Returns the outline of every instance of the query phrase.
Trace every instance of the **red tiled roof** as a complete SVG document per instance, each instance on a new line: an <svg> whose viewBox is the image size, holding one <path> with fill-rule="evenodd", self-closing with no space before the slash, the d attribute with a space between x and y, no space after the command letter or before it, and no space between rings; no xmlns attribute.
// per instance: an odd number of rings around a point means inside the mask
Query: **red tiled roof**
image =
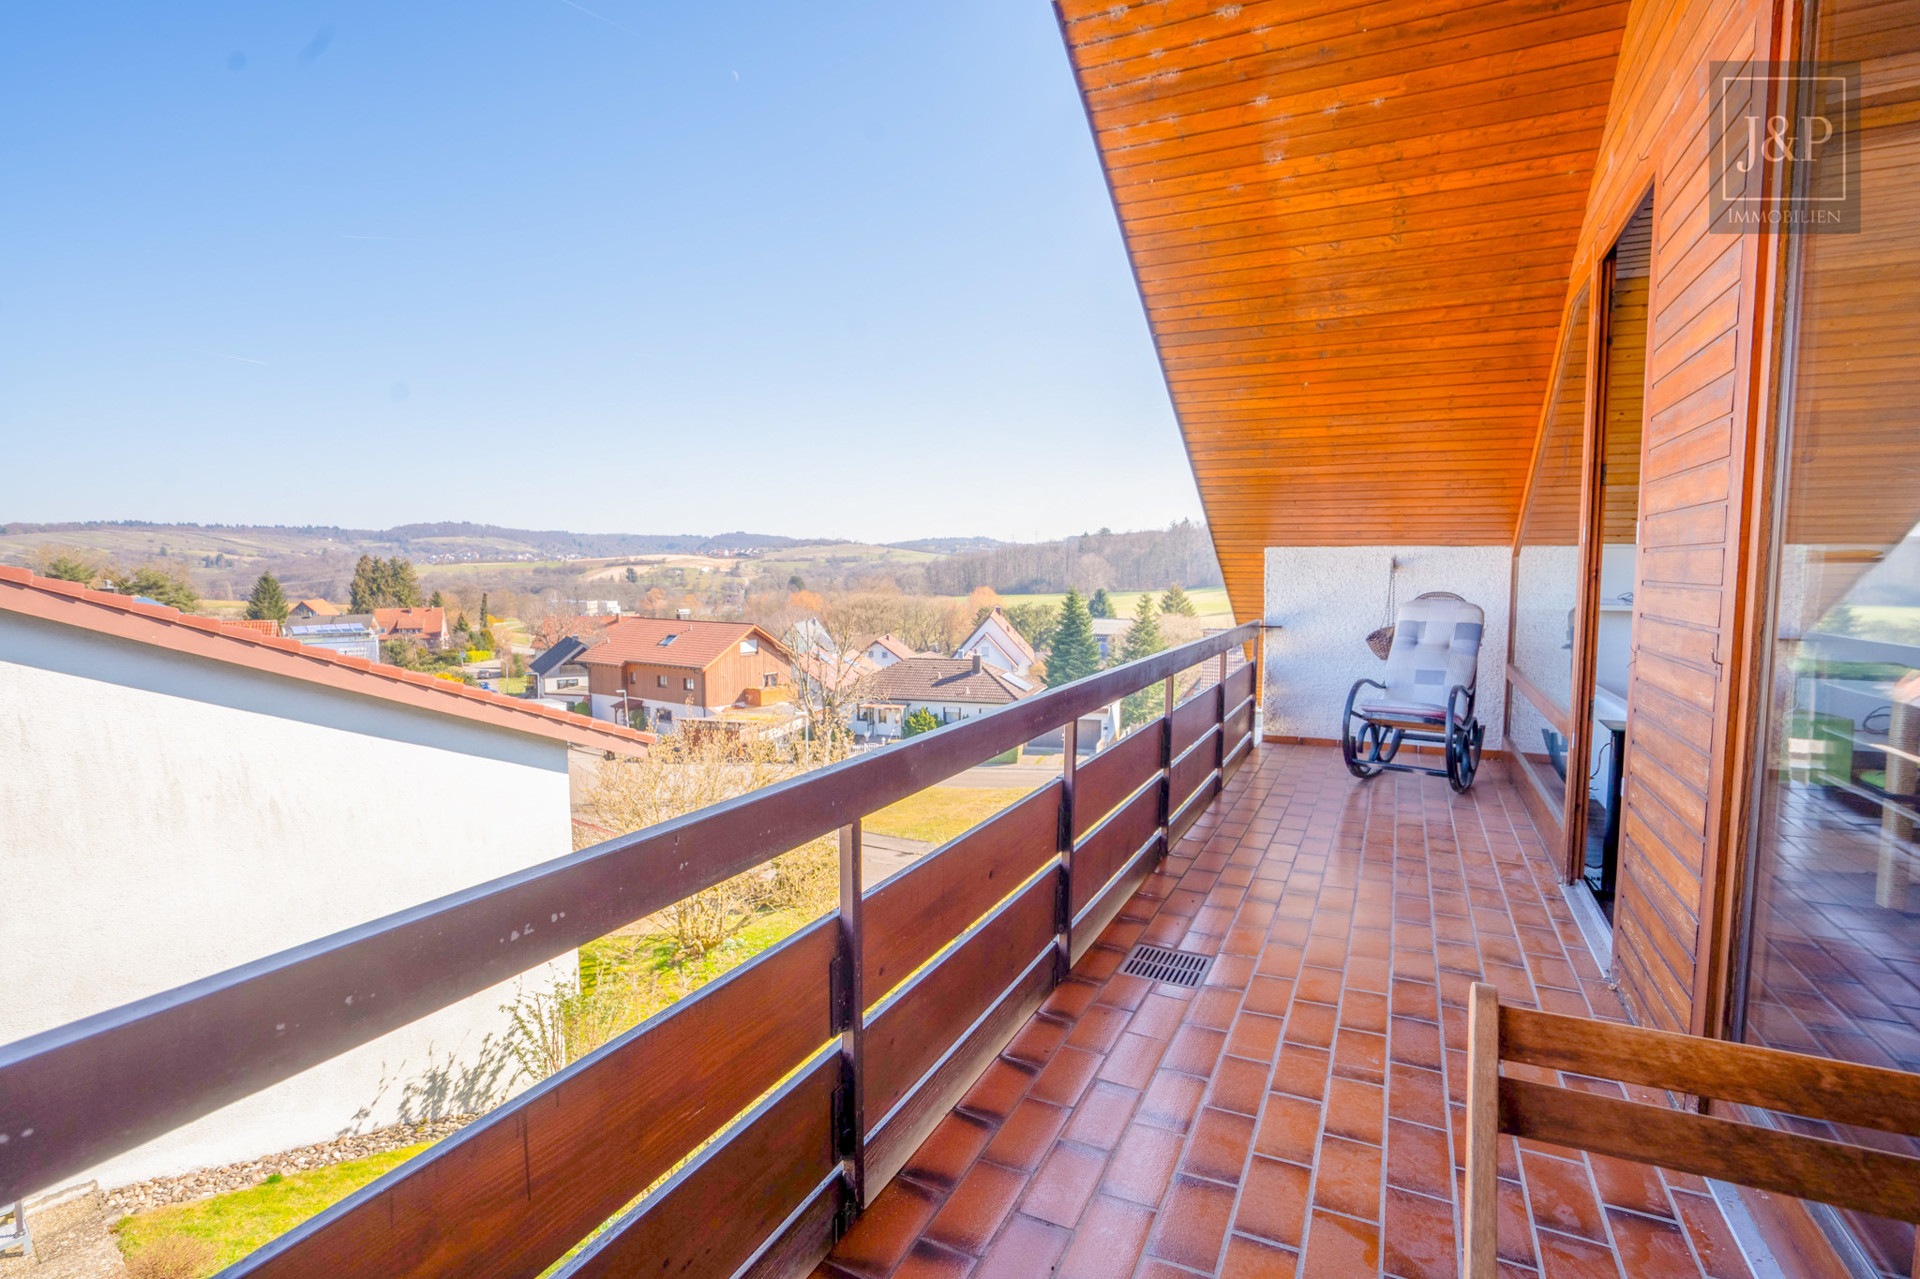
<svg viewBox="0 0 1920 1279"><path fill-rule="evenodd" d="M296 609L303 607L313 614L323 616L340 616L341 610L325 599L316 597L298 601L294 606Z"/></svg>
<svg viewBox="0 0 1920 1279"><path fill-rule="evenodd" d="M388 700L485 724L625 754L641 754L655 736L443 679L341 654L169 608L34 575L17 567L0 566L0 610L76 627L203 658Z"/></svg>
<svg viewBox="0 0 1920 1279"><path fill-rule="evenodd" d="M879 700L949 701L991 704L1011 703L1037 690L1034 686L1022 689L993 667L984 664L979 672L974 672L972 658L923 657L917 655L879 670L867 679L863 691L864 696Z"/></svg>
<svg viewBox="0 0 1920 1279"><path fill-rule="evenodd" d="M870 648L876 645L891 653L902 660L915 656L914 650L891 634L875 636L864 648Z"/></svg>
<svg viewBox="0 0 1920 1279"><path fill-rule="evenodd" d="M383 633L388 635L413 633L442 634L446 631L445 609L441 608L377 608L372 611L377 625Z"/></svg>
<svg viewBox="0 0 1920 1279"><path fill-rule="evenodd" d="M268 619L228 619L223 623L230 627L234 627L268 636L279 637L279 622Z"/></svg>
<svg viewBox="0 0 1920 1279"><path fill-rule="evenodd" d="M584 665L618 666L633 663L703 670L746 639L756 636L762 646L782 660L792 661L787 649L759 626L743 622L666 620L627 615L601 629L604 641L594 645L575 660Z"/></svg>

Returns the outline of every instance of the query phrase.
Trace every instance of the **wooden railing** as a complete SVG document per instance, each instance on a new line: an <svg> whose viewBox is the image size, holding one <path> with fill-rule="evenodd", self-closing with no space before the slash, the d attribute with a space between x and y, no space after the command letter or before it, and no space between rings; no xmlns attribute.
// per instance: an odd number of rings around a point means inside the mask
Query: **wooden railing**
<svg viewBox="0 0 1920 1279"><path fill-rule="evenodd" d="M230 1268L229 1276L536 1275L589 1239L562 1272L777 1276L811 1263L907 1158L1091 943L1252 750L1254 665L1227 672L1227 653L1259 637L1253 623L1094 676L875 752L0 1049L0 1203L40 1189L836 829L841 831L840 908L590 1054ZM1063 775L869 891L860 882L861 817L1056 728L1064 731ZM1161 683L1165 713L1082 762L1076 748L1079 717ZM1176 707L1174 676L1215 659L1222 678Z"/></svg>

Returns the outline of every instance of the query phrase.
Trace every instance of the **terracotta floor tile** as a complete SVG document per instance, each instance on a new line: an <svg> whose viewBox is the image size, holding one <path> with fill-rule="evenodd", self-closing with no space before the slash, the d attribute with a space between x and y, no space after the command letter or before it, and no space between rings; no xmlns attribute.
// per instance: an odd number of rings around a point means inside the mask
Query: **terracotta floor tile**
<svg viewBox="0 0 1920 1279"><path fill-rule="evenodd" d="M1033 1178L1021 1203L1021 1211L1026 1215L1057 1225L1070 1227L1077 1222L1100 1179L1105 1162L1104 1152L1065 1141L1058 1142Z"/></svg>
<svg viewBox="0 0 1920 1279"><path fill-rule="evenodd" d="M1221 1032L1186 1024L1176 1033L1161 1061L1164 1067L1203 1077L1209 1076L1224 1046L1226 1036Z"/></svg>
<svg viewBox="0 0 1920 1279"><path fill-rule="evenodd" d="M1129 1127L1109 1160L1101 1188L1107 1193L1149 1207L1159 1207L1185 1142L1180 1134L1136 1124Z"/></svg>
<svg viewBox="0 0 1920 1279"><path fill-rule="evenodd" d="M1037 1168L1071 1113L1065 1108L1029 1098L1020 1104L1008 1120L985 1146L984 1157L1011 1168L1029 1172Z"/></svg>
<svg viewBox="0 0 1920 1279"><path fill-rule="evenodd" d="M1127 1027L1128 1031L1164 1041L1170 1040L1181 1025L1187 1012L1186 1000L1176 999L1157 991L1148 995L1134 1014Z"/></svg>
<svg viewBox="0 0 1920 1279"><path fill-rule="evenodd" d="M1522 1158L1529 1203L1534 1219L1543 1227L1601 1242L1607 1239L1601 1213L1583 1165L1525 1151Z"/></svg>
<svg viewBox="0 0 1920 1279"><path fill-rule="evenodd" d="M923 1239L914 1246L893 1274L892 1279L964 1279L975 1266L975 1258Z"/></svg>
<svg viewBox="0 0 1920 1279"><path fill-rule="evenodd" d="M907 1162L904 1171L918 1181L945 1190L954 1186L994 1135L994 1130L976 1118L955 1111L943 1119Z"/></svg>
<svg viewBox="0 0 1920 1279"><path fill-rule="evenodd" d="M1270 1063L1278 1047L1282 1026L1288 1024L1280 1018L1252 1012L1242 1012L1235 1021L1227 1039L1226 1051L1236 1056Z"/></svg>
<svg viewBox="0 0 1920 1279"><path fill-rule="evenodd" d="M1076 1047L1103 1054L1110 1050L1127 1025L1128 1017L1124 1010L1105 1005L1093 1005L1080 1015L1066 1042Z"/></svg>
<svg viewBox="0 0 1920 1279"><path fill-rule="evenodd" d="M1036 1015L1014 1037L1003 1051L1004 1056L1039 1067L1045 1065L1067 1038L1073 1027L1063 1020Z"/></svg>
<svg viewBox="0 0 1920 1279"><path fill-rule="evenodd" d="M1131 1273L1143 1249L1155 1214L1145 1206L1098 1194L1092 1201L1061 1262L1056 1279L1111 1279Z"/></svg>
<svg viewBox="0 0 1920 1279"><path fill-rule="evenodd" d="M1286 1015L1291 1000L1293 983L1287 979L1268 976L1261 976L1253 979L1249 985L1241 1004L1241 1009L1277 1016Z"/></svg>
<svg viewBox="0 0 1920 1279"><path fill-rule="evenodd" d="M1386 1191L1382 1232L1383 1262L1386 1272L1402 1279L1456 1279L1458 1243L1452 1202L1432 1198L1390 1186Z"/></svg>
<svg viewBox="0 0 1920 1279"><path fill-rule="evenodd" d="M1155 1072L1143 1094L1137 1113L1137 1122L1182 1133L1188 1131L1206 1090L1206 1081L1196 1076L1162 1069Z"/></svg>
<svg viewBox="0 0 1920 1279"><path fill-rule="evenodd" d="M1249 1165L1233 1228L1295 1249L1299 1247L1303 1233L1311 1175L1311 1169L1297 1164L1255 1156Z"/></svg>
<svg viewBox="0 0 1920 1279"><path fill-rule="evenodd" d="M1603 1204L1644 1214L1671 1219L1673 1215L1665 1187L1657 1170L1646 1165L1600 1155L1589 1155L1588 1161Z"/></svg>
<svg viewBox="0 0 1920 1279"><path fill-rule="evenodd" d="M1316 1210L1312 1216L1304 1263L1301 1270L1302 1279L1345 1279L1378 1273L1380 1264L1379 1228L1372 1223L1355 1220Z"/></svg>
<svg viewBox="0 0 1920 1279"><path fill-rule="evenodd" d="M1339 1015L1338 1009L1331 1005L1295 999L1287 1017L1285 1039L1290 1044L1302 1044L1323 1049L1331 1049Z"/></svg>
<svg viewBox="0 0 1920 1279"><path fill-rule="evenodd" d="M1232 1056L1223 1056L1216 1067L1210 1087L1209 1104L1246 1115L1258 1115L1262 1108L1271 1071L1267 1064Z"/></svg>
<svg viewBox="0 0 1920 1279"><path fill-rule="evenodd" d="M1298 1255L1295 1250L1239 1235L1229 1236L1225 1257L1218 1273L1220 1279L1293 1279L1297 1271Z"/></svg>
<svg viewBox="0 0 1920 1279"><path fill-rule="evenodd" d="M1329 1080L1324 1126L1328 1132L1355 1140L1377 1144L1383 1141L1385 1090L1382 1086L1342 1077L1336 1076Z"/></svg>
<svg viewBox="0 0 1920 1279"><path fill-rule="evenodd" d="M1355 990L1349 990L1341 1007L1339 1021L1341 1026L1376 1034L1385 1034L1388 1024L1389 1002L1387 997L1377 993Z"/></svg>
<svg viewBox="0 0 1920 1279"><path fill-rule="evenodd" d="M1380 1212L1383 1152L1380 1147L1326 1135L1321 1143L1316 1169L1314 1200L1316 1206L1357 1218L1377 1220Z"/></svg>
<svg viewBox="0 0 1920 1279"><path fill-rule="evenodd" d="M1387 1128L1387 1178L1390 1184L1439 1198L1450 1197L1454 1183L1454 1164L1448 1148L1447 1132L1395 1119L1389 1121Z"/></svg>
<svg viewBox="0 0 1920 1279"><path fill-rule="evenodd" d="M913 1246L937 1207L932 1194L904 1179L896 1179L876 1196L833 1252L834 1264L847 1274L878 1279L888 1275Z"/></svg>
<svg viewBox="0 0 1920 1279"><path fill-rule="evenodd" d="M1344 971L1336 969L1303 966L1296 980L1294 994L1296 999L1332 1006L1338 1006L1344 981Z"/></svg>
<svg viewBox="0 0 1920 1279"><path fill-rule="evenodd" d="M1389 1066L1387 1102L1389 1114L1395 1118L1408 1120L1437 1128L1444 1128L1447 1124L1447 1097L1442 1075L1438 1072L1394 1062Z"/></svg>
<svg viewBox="0 0 1920 1279"><path fill-rule="evenodd" d="M1273 1090L1319 1100L1324 1097L1331 1054L1324 1050L1286 1043L1279 1053L1270 1085Z"/></svg>
<svg viewBox="0 0 1920 1279"><path fill-rule="evenodd" d="M1128 1032L1122 1035L1097 1072L1099 1078L1131 1088L1145 1088L1166 1049L1166 1044L1162 1041Z"/></svg>
<svg viewBox="0 0 1920 1279"><path fill-rule="evenodd" d="M1672 1193L1672 1200L1689 1235L1702 1268L1709 1279L1749 1279L1749 1271L1742 1253L1718 1205L1710 1196L1677 1190Z"/></svg>
<svg viewBox="0 0 1920 1279"><path fill-rule="evenodd" d="M1333 1074L1376 1084L1384 1084L1385 1080L1387 1040L1384 1036L1342 1027L1338 1034L1334 1048L1332 1070Z"/></svg>
<svg viewBox="0 0 1920 1279"><path fill-rule="evenodd" d="M958 1106L996 1126L1009 1115L1030 1086L1037 1072L1030 1067L1011 1062L1003 1058L996 1058L962 1098Z"/></svg>
<svg viewBox="0 0 1920 1279"><path fill-rule="evenodd" d="M1542 1230L1539 1234L1543 1279L1623 1279L1614 1254L1606 1247L1582 1238ZM1637 1274L1626 1279L1641 1279Z"/></svg>
<svg viewBox="0 0 1920 1279"><path fill-rule="evenodd" d="M1685 1234L1675 1222L1618 1210L1609 1210L1607 1216L1622 1271L1636 1279L1699 1279L1700 1270L1688 1245Z"/></svg>
<svg viewBox="0 0 1920 1279"><path fill-rule="evenodd" d="M1236 991L1220 988L1210 987L1198 991L1187 1006L1186 1021L1210 1029L1226 1031L1231 1028L1234 1018L1242 1005L1242 996Z"/></svg>
<svg viewBox="0 0 1920 1279"><path fill-rule="evenodd" d="M1029 1097L1069 1107L1077 1101L1105 1060L1100 1055L1072 1047L1062 1047L1055 1053L1029 1089Z"/></svg>
<svg viewBox="0 0 1920 1279"><path fill-rule="evenodd" d="M1157 1216L1149 1251L1154 1255L1190 1268L1211 1272L1217 1264L1234 1204L1234 1192L1227 1187L1181 1174L1176 1178L1163 1209Z"/></svg>
<svg viewBox="0 0 1920 1279"><path fill-rule="evenodd" d="M1017 1213L1010 1220L973 1273L972 1279L1049 1279L1070 1239L1070 1231Z"/></svg>
<svg viewBox="0 0 1920 1279"><path fill-rule="evenodd" d="M1138 1091L1099 1080L1085 1094L1064 1131L1065 1138L1102 1150L1110 1150L1115 1146L1132 1116L1141 1095Z"/></svg>
<svg viewBox="0 0 1920 1279"><path fill-rule="evenodd" d="M1250 1150L1256 1124L1251 1117L1210 1107L1199 1112L1182 1166L1183 1171L1232 1185L1238 1184Z"/></svg>
<svg viewBox="0 0 1920 1279"><path fill-rule="evenodd" d="M1025 1174L987 1162L980 1162L975 1165L941 1206L925 1229L924 1237L947 1247L976 1256L983 1252L998 1230L1026 1183Z"/></svg>
<svg viewBox="0 0 1920 1279"><path fill-rule="evenodd" d="M1318 1103L1306 1099L1275 1093L1269 1093L1257 1128L1254 1148L1259 1154L1308 1165L1313 1162L1319 1139L1322 1112Z"/></svg>

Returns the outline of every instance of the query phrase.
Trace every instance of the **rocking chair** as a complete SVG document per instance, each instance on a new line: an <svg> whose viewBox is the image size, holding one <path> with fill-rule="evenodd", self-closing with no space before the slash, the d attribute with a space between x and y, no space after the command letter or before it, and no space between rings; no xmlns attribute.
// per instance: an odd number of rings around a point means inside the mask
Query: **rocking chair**
<svg viewBox="0 0 1920 1279"><path fill-rule="evenodd" d="M1389 770L1445 776L1455 792L1464 793L1472 784L1481 756L1485 728L1474 716L1477 661L1484 625L1484 611L1455 594L1429 591L1405 606L1396 617L1385 682L1362 678L1350 689L1342 725L1342 756L1351 774L1364 779ZM1401 745L1411 743L1443 746L1445 769L1393 762ZM1369 686L1379 693L1362 695Z"/></svg>

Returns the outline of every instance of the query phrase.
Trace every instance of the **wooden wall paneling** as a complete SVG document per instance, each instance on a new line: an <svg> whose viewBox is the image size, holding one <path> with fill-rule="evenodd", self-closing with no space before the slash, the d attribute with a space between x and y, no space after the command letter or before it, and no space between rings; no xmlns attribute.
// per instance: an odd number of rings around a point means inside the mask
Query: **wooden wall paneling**
<svg viewBox="0 0 1920 1279"><path fill-rule="evenodd" d="M1044 785L1000 813L866 892L864 910L864 987L868 1000L874 1004L1055 856L1061 784L1057 779Z"/></svg>
<svg viewBox="0 0 1920 1279"><path fill-rule="evenodd" d="M1217 729L1211 728L1186 753L1175 760L1169 772L1169 801L1171 810L1177 812L1203 785L1208 775L1214 771L1214 757L1211 743L1208 739Z"/></svg>
<svg viewBox="0 0 1920 1279"><path fill-rule="evenodd" d="M1176 757L1182 754L1218 721L1218 685L1201 691L1176 707L1172 717L1172 752Z"/></svg>
<svg viewBox="0 0 1920 1279"><path fill-rule="evenodd" d="M828 916L528 1091L248 1257L229 1273L253 1275L499 1275L535 1273L554 1261L820 1048L828 1037L828 966L835 947L834 919Z"/></svg>

